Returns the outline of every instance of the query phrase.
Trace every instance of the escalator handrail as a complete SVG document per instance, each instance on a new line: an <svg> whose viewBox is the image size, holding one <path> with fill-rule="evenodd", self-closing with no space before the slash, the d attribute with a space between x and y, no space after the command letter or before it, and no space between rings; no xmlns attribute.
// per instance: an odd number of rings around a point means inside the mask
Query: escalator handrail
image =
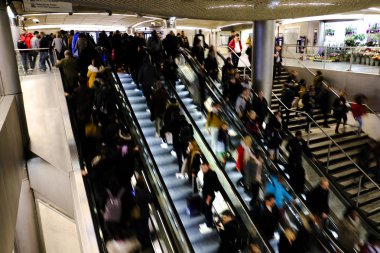
<svg viewBox="0 0 380 253"><path fill-rule="evenodd" d="M253 139L254 137L253 136L249 134L241 124L239 119L237 118L236 118L236 113L231 113L231 106L230 104L226 102L227 103L222 103L227 105L227 111L228 109L230 113L225 113L227 112L223 111L227 116L228 117L230 115L235 116L233 119L229 119L229 121L233 123L238 130L238 134L242 137L243 137L242 133L244 133L250 135ZM289 192L291 192L293 196L297 197L300 203L302 208L308 213L312 213L310 211L304 202L301 198L298 198L293 189L290 185L286 179L285 181L285 185ZM221 95L217 87L213 90L213 89L210 88L208 83L206 83L206 87L207 87L209 93L214 95L213 96L220 101L222 100L219 97L221 97ZM274 168L278 171L281 171L279 167L274 163L271 160L265 159L266 163L270 165L268 166ZM291 208L297 212L300 217L300 212L293 204L289 203L289 208ZM260 150L266 153L265 148L262 147L260 142L258 142L260 146ZM215 86L213 81L209 77L209 83L211 83ZM196 64L197 62L193 59L192 58L192 62ZM214 91L215 89L217 94L218 92L219 98L215 93ZM335 247L339 249L338 245ZM340 252L344 252L341 249ZM334 223L333 221L330 222ZM200 69L199 66L198 69Z"/></svg>
<svg viewBox="0 0 380 253"><path fill-rule="evenodd" d="M175 90L173 92L176 97L182 108L188 116L189 120L190 118L191 123L197 132L208 151L211 155L217 166L223 175L227 182L231 185L233 184L233 183L227 174L225 170L221 169L222 167L219 161L214 152L205 138L202 133L198 126L194 120L191 116L185 105L180 98L177 92L176 91L174 86L171 88ZM258 235L263 244L269 252L273 252L273 250L269 243L261 236L260 231L253 222L249 214L248 208L244 201L240 195L237 191L235 187L231 187L232 192L239 201L241 206L242 206L244 211L249 219L254 230L257 231L257 235ZM226 193L224 191L224 195L228 197ZM234 208L234 205L229 205L233 208ZM182 79L186 79L186 78L182 76ZM235 213L237 213L236 211L235 209Z"/></svg>
<svg viewBox="0 0 380 253"><path fill-rule="evenodd" d="M133 110L130 102L123 87L119 77L116 70L114 66L112 66L112 70L113 76L119 88L123 95L128 108L121 107L124 114L128 114L124 110L128 109L131 120L134 124L132 123L135 128L137 128L137 131L134 131L136 136L140 137L141 142L139 142L139 147L146 151L152 163L151 166L148 165L146 159L141 159L147 163L144 165L151 167L153 165L155 171L160 183L160 188L163 189L166 196L167 201L169 202L171 213L174 214L175 218L177 222L176 227L179 228L182 235L186 242L188 250L193 253L194 253L194 250L184 227L177 211L168 191L161 174L158 169L158 166L150 149L147 141L135 114ZM135 129L131 128L131 132ZM125 115L126 118L130 118L129 117Z"/></svg>

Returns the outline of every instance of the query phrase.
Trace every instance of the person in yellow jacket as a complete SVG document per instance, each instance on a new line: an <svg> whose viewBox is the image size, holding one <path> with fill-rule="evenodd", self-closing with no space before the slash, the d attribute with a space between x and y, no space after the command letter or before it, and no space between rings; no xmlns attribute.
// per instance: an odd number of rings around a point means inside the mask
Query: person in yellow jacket
<svg viewBox="0 0 380 253"><path fill-rule="evenodd" d="M208 114L208 116L206 122L206 132L212 136L211 145L212 150L216 152L217 144L217 140L219 128L222 126L223 122L220 115L221 110L221 106L219 103L213 102L211 111Z"/></svg>
<svg viewBox="0 0 380 253"><path fill-rule="evenodd" d="M95 59L93 59L91 65L88 66L87 79L88 77L88 87L91 88L93 87L95 79L96 79L97 75L100 71L99 69L100 69L99 65Z"/></svg>

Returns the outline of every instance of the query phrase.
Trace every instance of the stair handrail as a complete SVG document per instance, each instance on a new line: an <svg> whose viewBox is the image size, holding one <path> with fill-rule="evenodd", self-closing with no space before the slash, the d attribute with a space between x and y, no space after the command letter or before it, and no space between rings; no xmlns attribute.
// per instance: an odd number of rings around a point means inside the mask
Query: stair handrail
<svg viewBox="0 0 380 253"><path fill-rule="evenodd" d="M298 57L288 50L288 46L286 45L284 45L286 52L295 58L299 64L303 66L311 75L316 76L316 74L301 61ZM322 84L326 87L328 87L331 92L338 98L340 97L338 93L333 89L324 81L322 81ZM371 112L373 114L380 119L380 118L379 114L374 111L371 107L366 104L362 104L363 106L367 108L367 110ZM350 104L352 104L352 102L347 102Z"/></svg>
<svg viewBox="0 0 380 253"><path fill-rule="evenodd" d="M243 60L241 56L237 55L235 51L231 47L227 46L218 46L221 48L228 48L230 52L234 54L237 58L238 56L239 62L242 62L243 63L245 67L244 66L244 71L243 75L245 76L245 69L248 68L251 72L252 74L252 70L250 66L248 66L248 64Z"/></svg>
<svg viewBox="0 0 380 253"><path fill-rule="evenodd" d="M137 120L137 117L134 112L130 103L129 99L124 90L120 79L114 66L112 66L112 70L110 74L114 80L116 84L115 89L118 89L124 99L121 102L123 106L128 112L122 110L123 114L126 114L130 116L123 115L127 118L129 117L132 118L131 122L126 121L127 123L132 124L133 127L130 128L131 132L134 132L136 136L140 137L141 144L139 144L139 147L147 151L147 156L150 158L148 163L150 163L155 169L151 171L158 177L160 182L164 182L161 173L157 172L158 170L158 166L156 162L153 158L154 157L150 149L144 148L149 146L145 136ZM170 206L169 213L175 217L176 221L174 225L181 231L181 240L186 243L188 252L194 253L193 247L187 234L177 211L174 204L173 200L171 198L167 188L165 184L160 183L159 187L163 190L166 196L169 196L166 198Z"/></svg>
<svg viewBox="0 0 380 253"><path fill-rule="evenodd" d="M292 195L297 197L299 204L297 204L307 212L312 213L306 205L302 198L298 197L294 190L287 180L285 180L285 186ZM208 88L208 92L212 94L215 99L219 102L222 103L222 101L218 98L222 96L218 88L216 86L215 89L220 94L216 95L213 89L206 83L206 87ZM238 133L242 138L242 132L244 132L243 128L239 121L231 118L232 119L230 119L235 126L239 131ZM268 165L267 166L274 168L278 171L280 172L281 170L278 166L277 164L273 163L274 162L268 159L265 159L265 161ZM296 211L297 212L299 216L301 216L301 212L291 203L287 204L291 209ZM339 252L343 252L340 247L335 242L331 242L334 246ZM200 64L195 59L191 59L188 52L184 49L182 51L188 54L187 57L195 62L195 64ZM334 223L335 225L335 220L334 222L330 216L329 218L330 222ZM265 154L265 150L264 148L260 146L261 152L262 150ZM325 236L330 237L325 231L324 230ZM229 115L229 114L224 111L223 110L224 114ZM232 107L228 103L227 106ZM210 78L209 82L210 81L214 81ZM234 117L234 114L229 116ZM215 86L214 82L212 82L214 86ZM251 136L252 135L248 133L248 135L250 135ZM257 95L254 91L251 92L253 92ZM268 109L270 110L269 106Z"/></svg>
<svg viewBox="0 0 380 253"><path fill-rule="evenodd" d="M380 190L380 187L377 182L374 181L357 163L344 151L336 141L331 138L331 136L326 133L323 129L309 114L305 112L292 109L287 107L281 100L273 91L272 95L276 97L281 105L287 110L293 112L305 115L308 118L312 121L331 142L333 144L354 164L357 169L362 172L363 175L360 177L365 176ZM360 191L359 193L356 200L357 207L358 205L359 198L360 194ZM309 133L308 131L307 140L309 143ZM330 143L329 150L330 151L331 149L331 145ZM327 169L328 171L328 166ZM360 188L360 183L359 186Z"/></svg>

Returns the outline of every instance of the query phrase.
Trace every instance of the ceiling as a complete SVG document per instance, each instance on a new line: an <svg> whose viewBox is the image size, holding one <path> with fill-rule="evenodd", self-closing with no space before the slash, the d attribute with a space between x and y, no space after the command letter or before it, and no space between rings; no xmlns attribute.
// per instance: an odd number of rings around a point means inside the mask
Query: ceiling
<svg viewBox="0 0 380 253"><path fill-rule="evenodd" d="M147 15L152 15L165 18L175 16L175 17L208 20L216 20L233 21L237 20L246 21L292 18L331 14L346 12L362 9L379 5L379 0L228 0L128 0L56 0L58 1L72 2L73 6L74 12L104 12L109 9L114 13L119 13ZM20 1L13 1L16 7L18 14L24 14ZM54 2L55 0L49 0Z"/></svg>
<svg viewBox="0 0 380 253"><path fill-rule="evenodd" d="M18 15L19 14L27 16L26 26L48 26L53 29L60 28L67 30L76 30L75 26L91 26L90 30L94 30L94 28L111 30L111 28L122 30L131 27L135 28L142 27L157 27L164 26L164 20L173 16L177 17L176 24L177 28L182 29L202 28L209 29L221 28L225 26L245 24L255 20L281 19L325 15L337 13L360 14L380 14L380 8L376 12L367 8L379 6L379 0L232 0L228 1L224 0L113 0L83 0L77 1L59 0L73 3L73 14L63 13L36 14L30 13L24 13L21 0L11 2ZM39 20L38 24L32 21L33 17ZM112 11L112 16L108 15L107 11Z"/></svg>

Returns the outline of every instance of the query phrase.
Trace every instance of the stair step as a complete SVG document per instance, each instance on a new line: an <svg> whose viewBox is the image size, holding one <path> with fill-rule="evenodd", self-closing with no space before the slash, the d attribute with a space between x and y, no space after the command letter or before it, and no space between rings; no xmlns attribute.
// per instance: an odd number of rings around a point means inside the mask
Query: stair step
<svg viewBox="0 0 380 253"><path fill-rule="evenodd" d="M339 161L348 159L346 155L342 152L340 153L334 154L330 156L330 164L331 164L335 163ZM351 159L353 159L353 156L356 156L359 152L359 150L351 150L346 152ZM327 161L327 157L324 157L319 159L321 162L326 163Z"/></svg>
<svg viewBox="0 0 380 253"><path fill-rule="evenodd" d="M342 149L347 152L348 151L354 149L359 149L367 143L367 140L361 140L356 142L352 142L341 144L339 145L341 149ZM328 156L328 148L326 149L319 150L317 151L313 151L313 154L318 157ZM332 145L330 150L330 154L341 152L341 151L338 146Z"/></svg>
<svg viewBox="0 0 380 253"><path fill-rule="evenodd" d="M380 226L380 213L376 213L376 214L369 216L368 219L369 219L375 223L377 225L375 226Z"/></svg>
<svg viewBox="0 0 380 253"><path fill-rule="evenodd" d="M359 197L359 205L360 207L369 203L372 203L378 200L380 200L380 191L376 191L374 192L370 192L363 194L362 193ZM356 198L354 200L356 203Z"/></svg>
<svg viewBox="0 0 380 253"><path fill-rule="evenodd" d="M336 135L332 136L332 139L340 145L344 144L345 143L357 142L358 141L365 140L369 137L364 135L363 136L359 136L355 134L353 135L346 135L342 136ZM309 145L310 149L315 150L324 148L329 146L331 140L327 139L326 141L325 135L323 138L314 139L310 139L310 143ZM317 141L321 139L324 139L320 141Z"/></svg>
<svg viewBox="0 0 380 253"><path fill-rule="evenodd" d="M367 215L368 216L372 215L380 211L380 200L376 200L378 201L375 201L369 204L362 206L361 208Z"/></svg>

